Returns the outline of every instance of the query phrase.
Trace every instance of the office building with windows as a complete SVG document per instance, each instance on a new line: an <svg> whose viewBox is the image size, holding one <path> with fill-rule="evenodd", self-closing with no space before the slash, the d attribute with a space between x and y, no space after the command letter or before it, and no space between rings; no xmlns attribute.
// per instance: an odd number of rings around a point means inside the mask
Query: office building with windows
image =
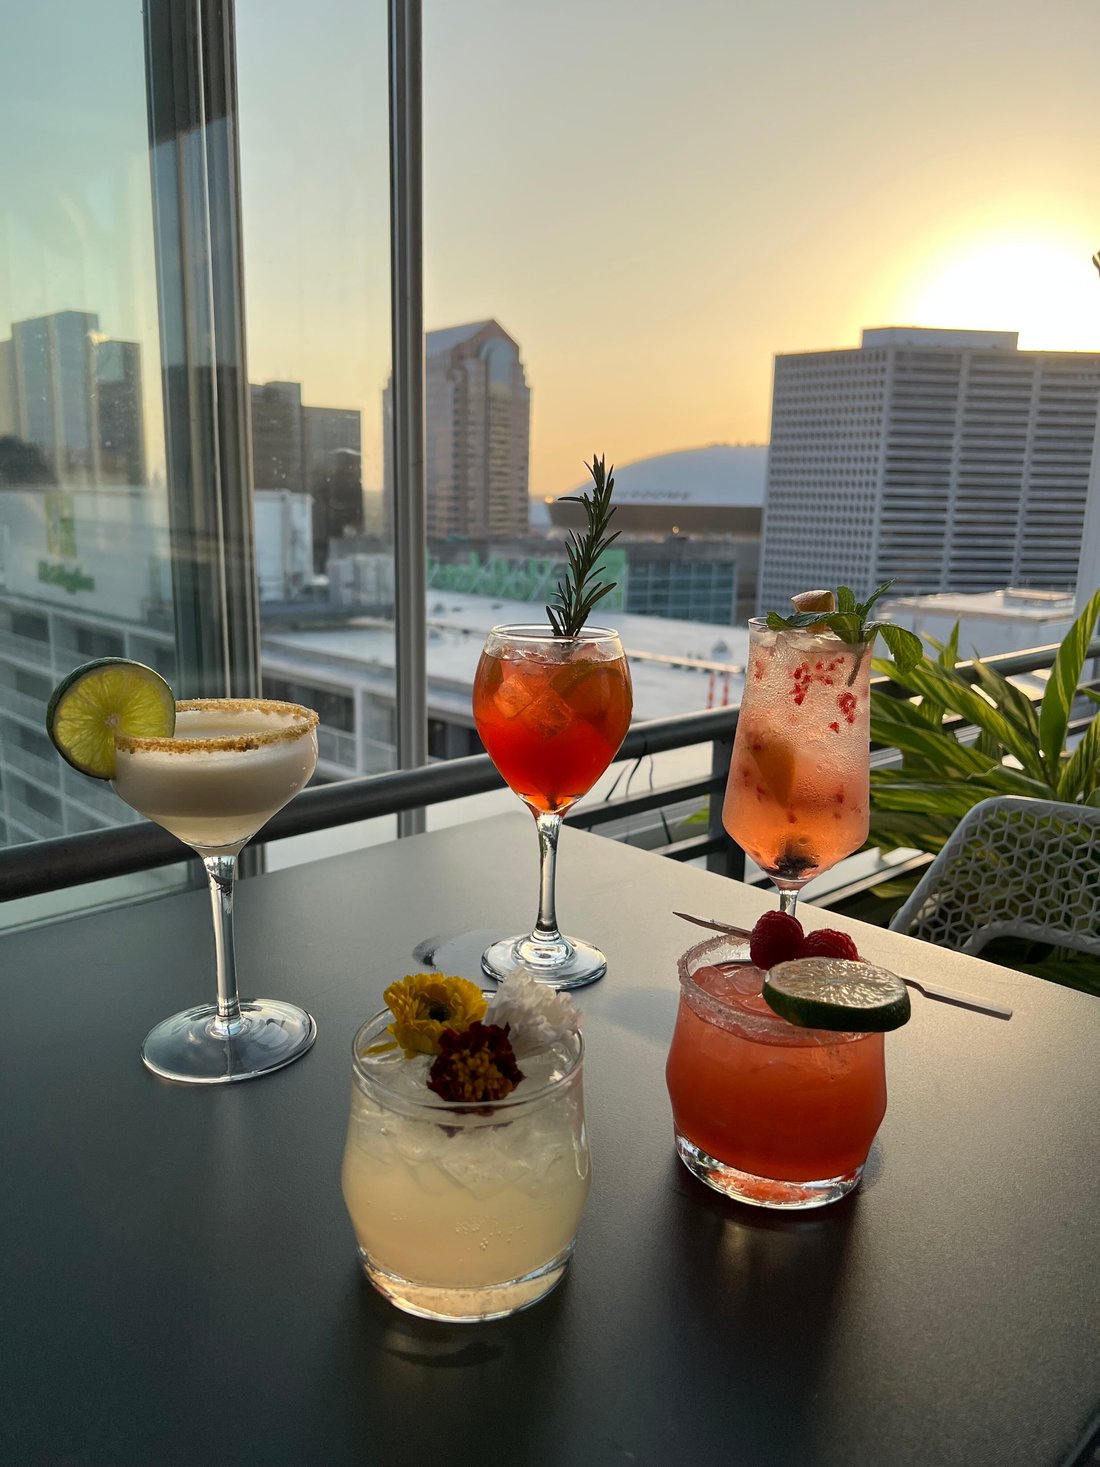
<svg viewBox="0 0 1100 1467"><path fill-rule="evenodd" d="M849 584L859 590L893 578L898 593L981 592L1012 586L1071 591L1076 581L1100 393L1100 353L1018 351L1016 333L887 328L864 331L859 349L777 355L775 360L771 441L768 458L759 600L760 610L782 607L793 593L819 585Z"/></svg>
<svg viewBox="0 0 1100 1467"><path fill-rule="evenodd" d="M360 411L304 405L300 382L276 381L250 386L253 477L256 490L280 490L312 496L312 539L315 571L323 570L329 540L362 531L364 511L361 471L362 431Z"/></svg>
<svg viewBox="0 0 1100 1467"><path fill-rule="evenodd" d="M140 484L146 481L146 467L141 385L141 349L137 343L112 340L100 333L97 313L69 310L13 323L11 339L0 343L0 436L17 441L36 454L48 478L60 485L78 487L100 484Z"/></svg>
<svg viewBox="0 0 1100 1467"><path fill-rule="evenodd" d="M504 540L527 532L530 431L530 393L518 345L495 320L485 320L425 334L426 515L428 540L485 537ZM384 391L384 492L387 526L392 529L393 470L391 453L392 383Z"/></svg>

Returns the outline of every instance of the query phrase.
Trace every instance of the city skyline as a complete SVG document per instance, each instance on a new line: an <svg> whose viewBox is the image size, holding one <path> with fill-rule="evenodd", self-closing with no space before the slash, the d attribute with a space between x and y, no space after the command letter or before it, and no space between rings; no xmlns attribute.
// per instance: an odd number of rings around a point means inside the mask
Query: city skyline
<svg viewBox="0 0 1100 1467"><path fill-rule="evenodd" d="M432 330L495 316L522 344L533 397L531 495L563 494L578 482L594 447L621 463L705 443L766 442L772 359L782 352L856 347L861 328L905 324L1019 332L1022 349L1100 349L1100 291L1089 260L1100 239L1092 188L1100 147L1092 122L1092 59L1100 48L1100 11L1066 0L1042 7L1016 0L884 12L868 0L843 0L827 12L797 0L745 14L702 0L670 10L649 0L563 1L553 12L480 0L455 8L428 2L424 24L426 322ZM385 16L344 0L322 0L307 13L289 0L237 0L249 379L301 381L307 398L362 413L365 486L382 484L380 396L390 369ZM96 302L113 335L141 345L151 476L163 465L156 290L152 254L144 57L139 13L120 0L95 8L59 0L20 10L9 22L4 94L23 122L24 143L0 175L0 319L19 320ZM46 71L15 64L19 55L48 55Z"/></svg>

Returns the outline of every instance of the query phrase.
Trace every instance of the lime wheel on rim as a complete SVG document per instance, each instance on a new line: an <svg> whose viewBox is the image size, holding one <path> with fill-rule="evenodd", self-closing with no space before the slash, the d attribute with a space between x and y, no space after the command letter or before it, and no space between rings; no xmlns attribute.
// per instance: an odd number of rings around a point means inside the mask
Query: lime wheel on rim
<svg viewBox="0 0 1100 1467"><path fill-rule="evenodd" d="M868 963L828 957L810 957L790 960L771 968L763 981L762 996L775 1013L795 1026L840 1032L886 1032L902 1026L910 1018L911 1004L905 984L896 974Z"/></svg>
<svg viewBox="0 0 1100 1467"><path fill-rule="evenodd" d="M175 699L171 687L158 672L142 664L123 658L103 658L82 664L67 675L55 689L47 707L46 726L49 737L62 758L80 772L102 780L112 779L115 769L115 732L134 737L171 737L175 726Z"/></svg>

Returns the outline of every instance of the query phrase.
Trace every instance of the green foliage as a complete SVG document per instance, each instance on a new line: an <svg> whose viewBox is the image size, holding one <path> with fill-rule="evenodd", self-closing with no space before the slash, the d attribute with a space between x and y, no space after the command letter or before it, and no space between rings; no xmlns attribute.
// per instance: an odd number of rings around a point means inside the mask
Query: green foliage
<svg viewBox="0 0 1100 1467"><path fill-rule="evenodd" d="M1038 712L1024 693L979 659L973 660L973 685L958 673L958 627L944 646L934 643L936 659L924 655L912 665L876 660L873 668L906 691L908 698L889 697L876 689L872 693L871 734L873 742L898 749L902 756L902 768L872 771L871 843L887 850L901 846L939 852L960 818L976 803L993 795L1010 794L1100 806L1100 714L1095 714L1073 753L1066 751L1067 730L1087 652L1100 614L1099 589L1066 635L1058 651ZM956 715L979 730L976 742L963 744L946 720Z"/></svg>
<svg viewBox="0 0 1100 1467"><path fill-rule="evenodd" d="M564 496L561 502L580 503L584 507L587 525L583 537L570 529L567 539L568 570L564 579L557 584L555 604L546 606L547 616L555 636L565 638L577 637L594 606L615 587L615 583L599 581L598 574L600 557L621 533L606 534L614 508L610 503L614 484L613 469L606 472L604 458L593 455L592 464L585 464L594 481L593 491L576 496Z"/></svg>
<svg viewBox="0 0 1100 1467"><path fill-rule="evenodd" d="M920 639L908 630L890 623L883 623L867 620L876 601L889 589L893 582L887 581L876 588L866 602L858 602L850 587L839 586L834 593L836 608L834 612L806 611L783 616L771 611L767 618L768 627L775 630L827 627L839 638L850 645L871 644L880 632L894 658L901 669L912 668L923 656Z"/></svg>

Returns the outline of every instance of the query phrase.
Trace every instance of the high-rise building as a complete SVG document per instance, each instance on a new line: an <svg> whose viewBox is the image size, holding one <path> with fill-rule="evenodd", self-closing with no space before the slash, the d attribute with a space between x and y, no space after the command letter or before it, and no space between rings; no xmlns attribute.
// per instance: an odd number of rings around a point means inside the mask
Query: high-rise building
<svg viewBox="0 0 1100 1467"><path fill-rule="evenodd" d="M131 485L147 483L141 381L141 354L139 344L112 340L100 340L95 344L94 359L100 482Z"/></svg>
<svg viewBox="0 0 1100 1467"><path fill-rule="evenodd" d="M357 410L303 407L303 448L308 488L313 500L312 529L315 571L324 570L330 541L361 533L364 529L365 517L362 474L361 415Z"/></svg>
<svg viewBox="0 0 1100 1467"><path fill-rule="evenodd" d="M312 535L316 570L324 567L329 539L363 530L364 514L361 474L361 413L357 410L304 406L300 383L277 381L250 387L252 424L253 482L258 491L276 489L312 495Z"/></svg>
<svg viewBox="0 0 1100 1467"><path fill-rule="evenodd" d="M1100 395L1100 354L1018 351L1016 333L889 328L863 331L859 349L779 355L775 362L771 438L767 470L758 608L780 609L791 595L811 587L847 584L860 592L893 578L897 593L978 592L1013 586L1071 590L1075 586Z"/></svg>
<svg viewBox="0 0 1100 1467"><path fill-rule="evenodd" d="M37 453L50 479L65 487L117 484L144 484L146 476L140 345L108 339L99 332L98 316L91 312L65 311L12 324L12 339L0 343L0 434L19 441L26 452Z"/></svg>
<svg viewBox="0 0 1100 1467"><path fill-rule="evenodd" d="M15 436L18 424L16 408L14 370L14 352L12 340L0 340L0 436Z"/></svg>
<svg viewBox="0 0 1100 1467"><path fill-rule="evenodd" d="M275 381L250 387L253 482L257 490L282 489L304 492L307 487L303 451L303 411L301 385L296 382Z"/></svg>
<svg viewBox="0 0 1100 1467"><path fill-rule="evenodd" d="M426 510L428 539L480 537L509 539L527 531L530 422L530 393L517 344L494 319L426 333ZM392 529L393 477L389 430L384 433L384 481L387 525ZM391 385L384 392L384 416L389 426Z"/></svg>

